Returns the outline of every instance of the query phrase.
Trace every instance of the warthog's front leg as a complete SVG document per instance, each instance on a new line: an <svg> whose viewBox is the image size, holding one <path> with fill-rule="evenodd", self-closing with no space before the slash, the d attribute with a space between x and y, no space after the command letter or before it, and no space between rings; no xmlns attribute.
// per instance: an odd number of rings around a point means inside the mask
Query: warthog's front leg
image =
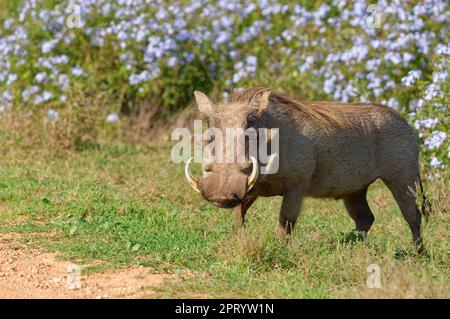
<svg viewBox="0 0 450 319"><path fill-rule="evenodd" d="M286 192L283 197L281 210L279 216L279 222L277 226L276 231L280 238L287 240L296 222L299 215L303 196L303 192L298 190Z"/></svg>
<svg viewBox="0 0 450 319"><path fill-rule="evenodd" d="M253 203L256 199L256 197L252 198L247 198L240 204L234 208L233 209L233 214L235 219L238 226L239 227L243 227L245 222L245 216L248 209Z"/></svg>

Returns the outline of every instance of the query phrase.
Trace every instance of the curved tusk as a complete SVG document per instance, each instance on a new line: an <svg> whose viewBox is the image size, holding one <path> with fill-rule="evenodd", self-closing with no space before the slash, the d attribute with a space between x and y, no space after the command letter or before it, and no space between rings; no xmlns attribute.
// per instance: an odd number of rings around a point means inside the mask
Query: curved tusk
<svg viewBox="0 0 450 319"><path fill-rule="evenodd" d="M247 192L251 190L256 183L257 180L259 176L259 166L257 161L252 155L251 158L250 158L253 165L252 171L249 177L247 182L248 184Z"/></svg>
<svg viewBox="0 0 450 319"><path fill-rule="evenodd" d="M201 193L198 179L193 176L190 170L190 166L189 168L190 163L193 158L192 156L186 163L185 168L185 176L187 180L193 189L198 192Z"/></svg>

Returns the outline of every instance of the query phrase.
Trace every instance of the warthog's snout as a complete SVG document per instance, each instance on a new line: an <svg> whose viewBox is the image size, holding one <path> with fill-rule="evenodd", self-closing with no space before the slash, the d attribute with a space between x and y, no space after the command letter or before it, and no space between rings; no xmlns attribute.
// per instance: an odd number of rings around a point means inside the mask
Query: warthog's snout
<svg viewBox="0 0 450 319"><path fill-rule="evenodd" d="M249 176L238 169L231 168L227 168L211 172L208 176L203 177L199 180L191 174L189 167L192 158L186 163L185 172L186 177L191 186L197 191L201 193L206 200L221 208L231 208L236 206L243 201L246 195L256 183L259 175L259 167L255 158L251 157L252 166L252 171Z"/></svg>
<svg viewBox="0 0 450 319"><path fill-rule="evenodd" d="M221 208L231 208L237 206L245 197L247 189L247 182L248 176L237 170L225 170L215 172L207 176L200 179L199 185L202 196L208 201Z"/></svg>

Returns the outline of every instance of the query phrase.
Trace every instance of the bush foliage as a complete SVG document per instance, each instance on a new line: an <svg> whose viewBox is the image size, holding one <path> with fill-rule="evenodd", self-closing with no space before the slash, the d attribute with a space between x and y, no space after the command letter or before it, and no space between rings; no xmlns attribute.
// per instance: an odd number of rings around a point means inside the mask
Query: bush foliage
<svg viewBox="0 0 450 319"><path fill-rule="evenodd" d="M236 88L256 84L310 99L330 99L344 102L371 101L385 104L403 113L417 130L422 149L422 161L437 174L448 167L450 153L449 138L449 84L448 69L450 52L449 33L450 12L448 2L441 0L405 1L379 1L374 5L363 0L351 1L217 0L144 0L78 1L29 0L21 2L8 0L9 12L1 17L0 48L0 111L43 108L49 109L49 120L59 121L59 113L69 105L82 106L88 96L99 111L108 114L107 122L115 122L119 113L136 113L141 102L151 96L159 112L169 114L189 105L194 89L205 91L220 99Z"/></svg>

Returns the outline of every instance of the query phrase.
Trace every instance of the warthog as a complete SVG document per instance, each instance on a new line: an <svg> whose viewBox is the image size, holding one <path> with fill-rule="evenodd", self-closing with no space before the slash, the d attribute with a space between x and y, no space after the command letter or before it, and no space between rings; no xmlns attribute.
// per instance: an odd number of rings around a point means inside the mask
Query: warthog
<svg viewBox="0 0 450 319"><path fill-rule="evenodd" d="M366 235L375 220L366 198L367 188L377 179L382 179L392 193L401 210L403 216L411 230L413 239L419 253L424 252L421 234L421 215L415 201L420 187L422 195L422 213L427 217L429 213L419 176L418 145L413 130L395 111L381 105L360 103L354 104L327 102L308 102L287 97L264 88L249 88L232 94L225 104L216 105L203 93L196 91L194 95L200 111L208 116L210 125L223 131L227 128L279 128L279 168L276 173L268 175L259 174L260 164L252 158L253 163L208 163L203 165L203 177L198 179L191 175L188 162L185 167L186 179L205 199L219 207L233 208L235 217L243 224L246 212L258 196L283 196L277 231L282 236L289 235L298 218L303 196L343 199L346 209L356 225L356 230Z"/></svg>

